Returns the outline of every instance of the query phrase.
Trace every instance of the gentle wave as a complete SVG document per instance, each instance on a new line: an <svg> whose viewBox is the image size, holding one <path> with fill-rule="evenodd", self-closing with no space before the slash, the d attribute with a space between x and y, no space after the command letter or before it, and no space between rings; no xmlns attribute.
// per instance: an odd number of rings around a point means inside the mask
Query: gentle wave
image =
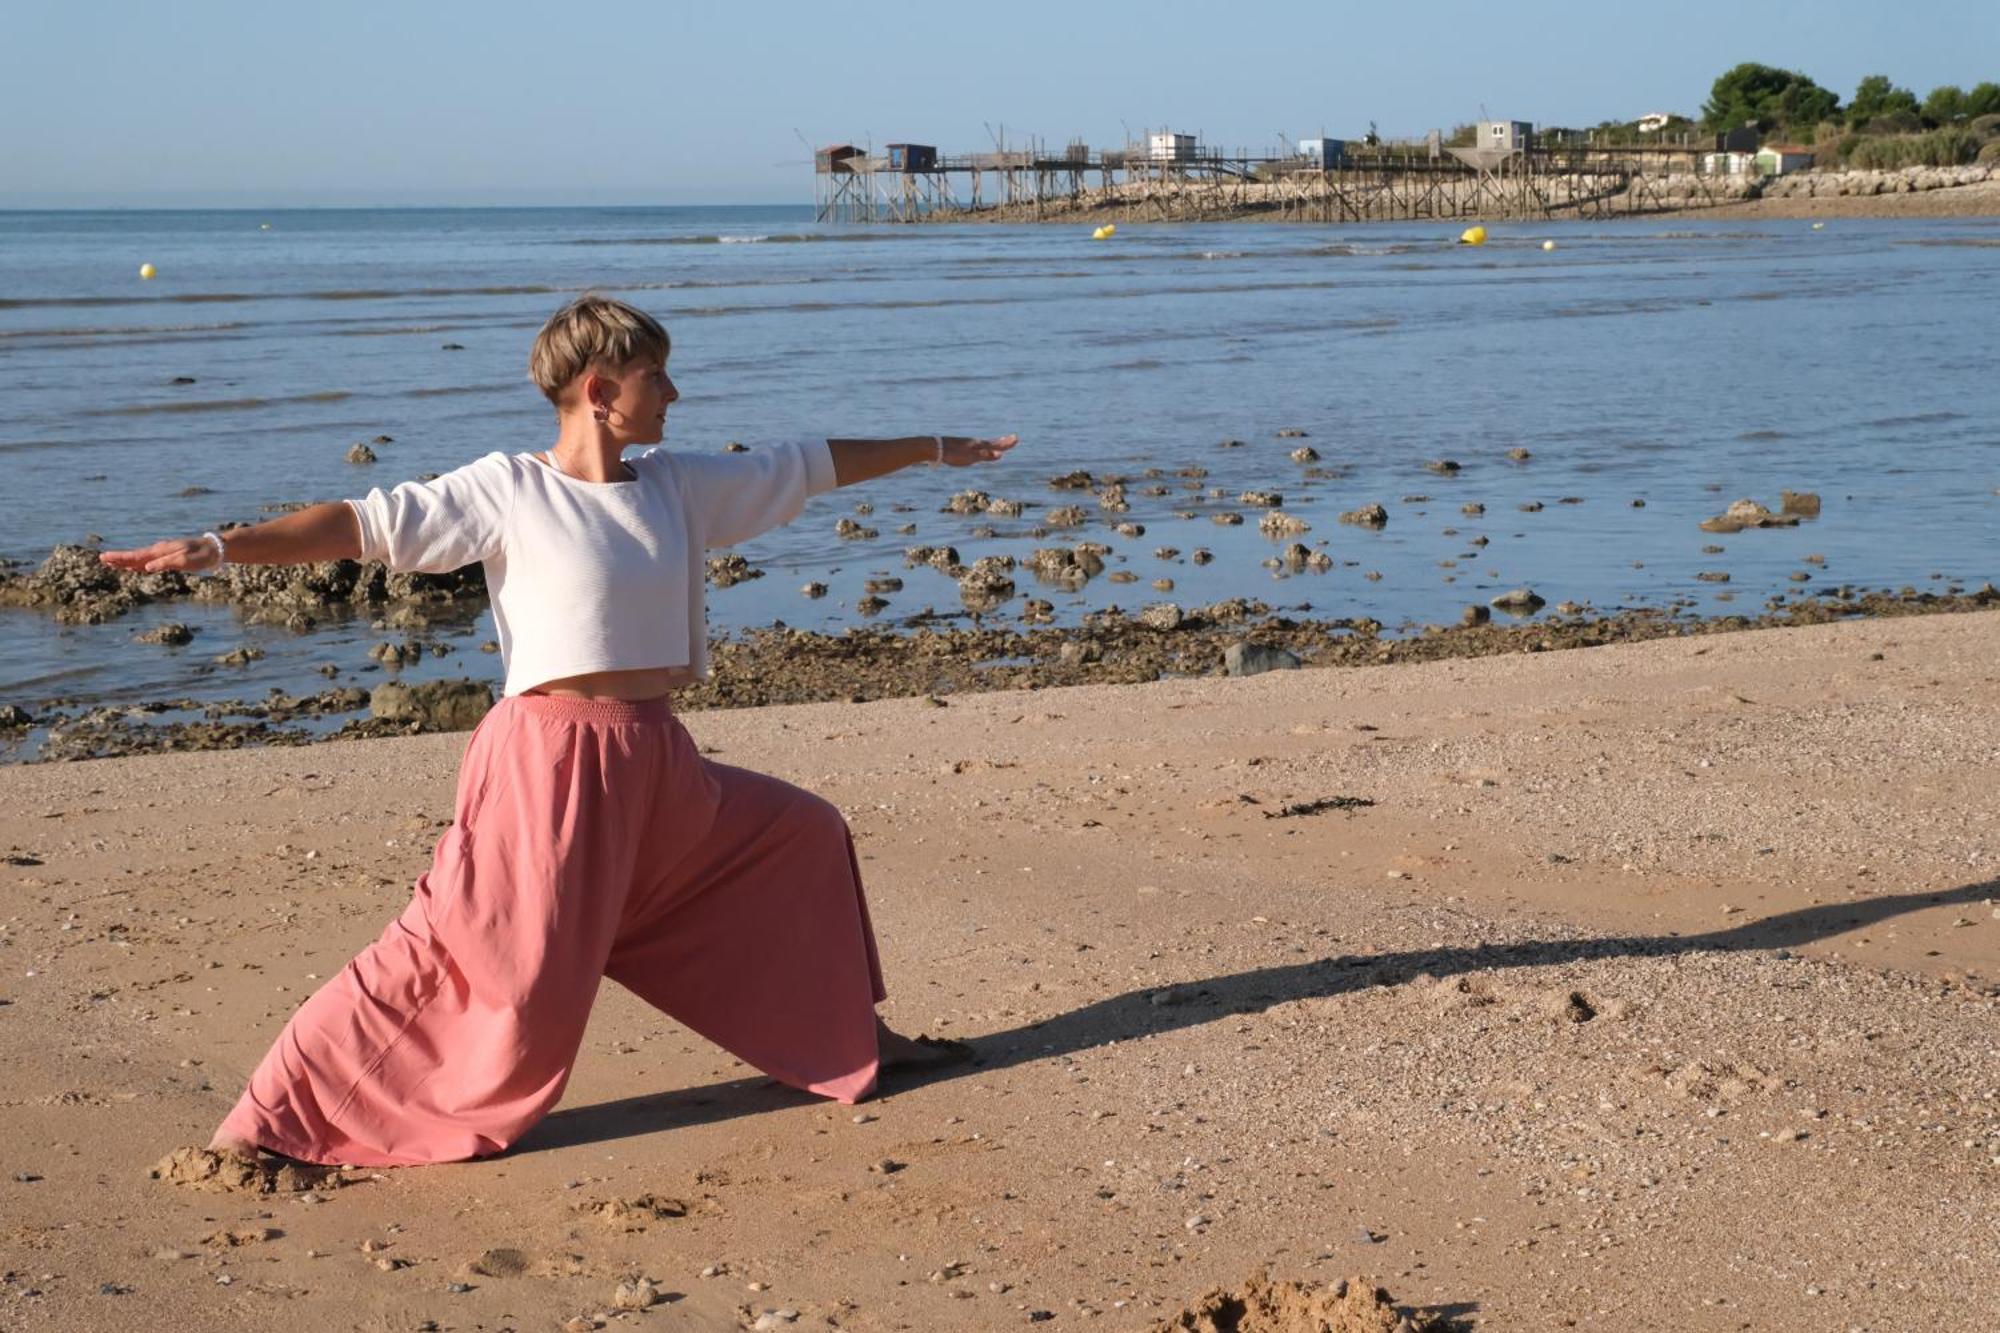
<svg viewBox="0 0 2000 1333"><path fill-rule="evenodd" d="M427 287L404 289L338 289L307 291L177 293L107 296L0 298L0 310L48 308L90 308L157 304L198 304L288 301L344 302L432 297L537 295L566 295L601 289L603 285L575 286L523 284L461 287ZM690 279L646 283L620 282L614 285L621 291L665 291L689 289L807 285L833 280L823 275L789 275L764 278ZM138 329L83 329L67 330L17 331L0 333L0 337L25 337L37 332L46 337L150 331ZM886 279L843 276L838 281L880 281ZM236 327L224 325L199 328Z"/></svg>
<svg viewBox="0 0 2000 1333"><path fill-rule="evenodd" d="M1882 429L1906 426L1939 424L1961 419L1964 414L1949 409L1931 412L1899 416L1892 416L1870 421L1865 423L1868 427Z"/></svg>
<svg viewBox="0 0 2000 1333"><path fill-rule="evenodd" d="M765 234L711 234L679 236L590 237L574 239L566 243L576 246L630 246L675 245L847 243L915 240L924 235L942 235L911 230L895 232L859 232L844 234L775 233Z"/></svg>
<svg viewBox="0 0 2000 1333"><path fill-rule="evenodd" d="M460 332L470 326L458 324L423 324L339 329L329 330L328 335L338 337L377 337Z"/></svg>
<svg viewBox="0 0 2000 1333"><path fill-rule="evenodd" d="M105 337L155 336L163 339L178 335L203 334L243 329L251 326L242 320L215 324L161 325L26 329L0 331L0 345L11 341L43 338L55 340Z"/></svg>
<svg viewBox="0 0 2000 1333"><path fill-rule="evenodd" d="M353 396L350 391L326 390L303 395L200 400L138 404L110 408L88 409L80 414L90 416L126 416L162 413L190 413L236 411L294 404L322 403L339 401Z"/></svg>
<svg viewBox="0 0 2000 1333"><path fill-rule="evenodd" d="M571 289L535 284L518 285L395 289L335 289L314 291L254 293L234 292L175 292L158 294L103 296L0 298L0 309L101 307L160 303L171 304L194 304L294 300L338 302L440 296L553 294Z"/></svg>
<svg viewBox="0 0 2000 1333"><path fill-rule="evenodd" d="M394 396L417 398L425 398L511 391L521 387L519 382L510 381L497 383L412 388Z"/></svg>

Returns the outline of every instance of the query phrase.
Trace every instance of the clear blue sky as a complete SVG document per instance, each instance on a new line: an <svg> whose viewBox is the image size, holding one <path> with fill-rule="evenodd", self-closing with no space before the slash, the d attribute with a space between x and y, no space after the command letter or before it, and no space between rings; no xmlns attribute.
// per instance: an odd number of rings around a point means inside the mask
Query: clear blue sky
<svg viewBox="0 0 2000 1333"><path fill-rule="evenodd" d="M1580 125L1657 110L1696 112L1716 74L1744 59L1799 69L1847 99L1862 75L1877 71L1914 90L2000 78L2000 23L1991 0L1620 3L1463 2L1354 6L1276 0L1223 3L807 4L784 0L523 3L513 0L188 1L176 7L128 0L8 0L0 44L0 207L376 204L797 202L811 199L810 169L800 139L931 142L949 152L985 149L988 123L1018 137L1112 145L1145 126L1170 127L1227 147L1275 145L1277 133L1416 134L1481 115Z"/></svg>

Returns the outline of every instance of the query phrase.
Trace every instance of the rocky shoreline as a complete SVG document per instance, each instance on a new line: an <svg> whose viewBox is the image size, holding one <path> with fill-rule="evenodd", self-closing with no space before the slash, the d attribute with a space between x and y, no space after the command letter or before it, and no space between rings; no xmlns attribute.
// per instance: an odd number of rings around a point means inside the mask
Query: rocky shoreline
<svg viewBox="0 0 2000 1333"><path fill-rule="evenodd" d="M394 573L380 563L340 560L298 565L229 565L214 574L192 576L175 572L137 575L124 573L101 562L95 544L58 545L41 564L25 574L0 570L0 606L42 610L64 625L102 624L149 604L184 600L237 606L251 623L273 624L304 633L332 614L364 610L382 613L390 626L420 628L429 624L440 609L467 600L483 607L486 595L483 567L476 564L445 574Z"/></svg>
<svg viewBox="0 0 2000 1333"><path fill-rule="evenodd" d="M714 637L711 678L676 693L681 710L719 709L1229 675L1311 666L1360 666L1541 651L1851 618L1980 609L2000 599L1994 588L1941 584L1937 591L1814 585L1814 595L1771 594L1756 614L1699 615L1692 599L1608 611L1517 587L1463 607L1457 624L1388 624L1366 617L1298 618L1310 604L1279 607L1240 595L1202 606L1156 599L1134 610L1108 605L1061 625L1052 595L1076 592L1095 579L1135 586L1144 576L1120 563L1138 552L1086 537L1091 528L1137 543L1147 529L1130 518L1134 500L1162 499L1178 518L1257 528L1273 545L1259 564L1280 578L1331 571L1336 562L1325 541L1303 543L1313 525L1285 512L1280 491L1213 486L1204 466L1123 476L1075 471L1048 479L1054 502L959 490L939 511L974 523L967 536L993 538L993 521L1025 520L1026 550L965 559L953 544L912 544L901 551L904 569L951 580L958 604L831 632L772 625ZM58 546L33 569L0 567L0 605L46 614L60 625L103 625L148 607L226 606L245 623L277 626L298 634L358 620L377 636L359 673L386 672L370 683L330 660L310 668L330 683L317 690L275 684L265 698L105 701L84 697L0 700L0 764L414 734L472 728L495 700L498 672L459 672L460 679L402 679L404 668L452 655L488 602L481 565L442 574L394 573L379 563L342 560L287 566L227 566L213 576L127 574L101 562L94 539ZM1820 518L1817 492L1784 490L1777 511L1746 497L1698 525L1707 534L1796 525ZM706 581L719 590L767 572L733 551L707 560ZM1276 433L1307 483L1337 477L1293 428ZM882 615L905 580L877 572L854 608L864 619ZM201 631L176 619L158 619L131 641L185 648ZM190 664L195 676L247 665L265 651L250 643ZM1338 514L1339 523L1379 530L1391 519L1379 501ZM838 538L881 535L848 516L833 525ZM1808 583L1825 560L1808 553L1790 582ZM1424 470L1447 478L1462 470L1457 460L1431 459ZM1149 583L1155 597L1171 597L1176 581L1164 574ZM1151 552L1171 570L1183 550L1165 545ZM1202 566L1216 555L1197 545L1184 558ZM1467 519L1486 514L1483 501L1458 506ZM1727 571L1704 570L1695 579L1728 583ZM817 580L799 590L810 599L827 595ZM1529 463L1529 450L1513 448L1509 464ZM871 519L875 506L864 500L852 512ZM1486 536L1463 539L1478 552Z"/></svg>
<svg viewBox="0 0 2000 1333"><path fill-rule="evenodd" d="M905 629L853 628L834 634L780 627L755 629L711 642L712 678L676 692L675 707L682 711L923 696L942 708L954 694L1260 673L1271 670L1371 666L1552 651L1838 621L1974 611L2000 606L2000 590L1988 584L1974 591L1867 590L1843 586L1796 602L1774 599L1760 615L1693 616L1682 609L1633 609L1600 616L1566 603L1550 614L1511 624L1468 615L1465 623L1398 634L1367 618L1299 619L1279 614L1260 601L1238 598L1190 609L1160 603L1135 616L1115 609L1087 614L1079 627L925 627L921 615L903 621ZM0 750L34 748L26 763L153 753L286 745L469 729L495 701L490 683L463 679L406 684L392 679L368 689L348 685L313 694L216 701L178 699L83 708L54 699L35 711L0 703ZM1539 610L1541 599L1527 589L1493 599L1502 615ZM358 713L329 731L326 719Z"/></svg>

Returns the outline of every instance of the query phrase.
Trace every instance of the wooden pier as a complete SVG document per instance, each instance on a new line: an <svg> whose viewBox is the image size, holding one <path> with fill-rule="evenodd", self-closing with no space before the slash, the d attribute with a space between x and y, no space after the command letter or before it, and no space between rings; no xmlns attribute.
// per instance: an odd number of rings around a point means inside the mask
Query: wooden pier
<svg viewBox="0 0 2000 1333"><path fill-rule="evenodd" d="M1523 219L1588 218L1706 206L1734 197L1728 180L1700 174L1697 150L1688 147L1606 148L1558 146L1513 150L1443 147L1434 138L1426 144L1350 145L1325 161L1295 153L1256 155L1189 146L1164 149L1147 144L1097 151L1075 141L1057 153L1034 147L948 157L925 145L893 144L880 155L845 143L815 153L816 217L820 222L879 223L985 220L1209 220L1255 216L1321 222L1421 219Z"/></svg>

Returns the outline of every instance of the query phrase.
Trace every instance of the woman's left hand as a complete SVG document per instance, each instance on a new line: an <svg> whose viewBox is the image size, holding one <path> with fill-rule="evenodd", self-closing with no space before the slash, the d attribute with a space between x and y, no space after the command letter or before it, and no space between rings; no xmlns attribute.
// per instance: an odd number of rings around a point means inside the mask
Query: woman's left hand
<svg viewBox="0 0 2000 1333"><path fill-rule="evenodd" d="M1009 434L995 438L940 436L942 443L942 462L951 466L960 467L998 460L1019 441L1017 435Z"/></svg>

